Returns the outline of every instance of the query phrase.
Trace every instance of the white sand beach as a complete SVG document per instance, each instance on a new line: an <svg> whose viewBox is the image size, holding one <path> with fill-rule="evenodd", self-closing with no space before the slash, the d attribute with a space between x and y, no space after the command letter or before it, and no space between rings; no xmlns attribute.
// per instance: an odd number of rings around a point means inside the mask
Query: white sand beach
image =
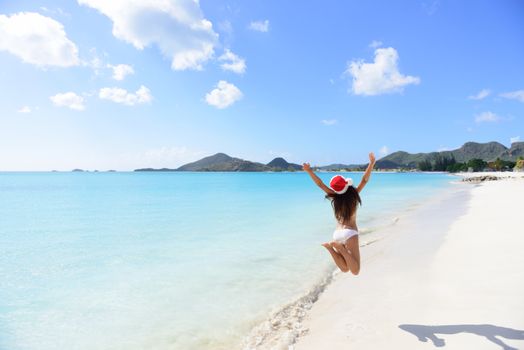
<svg viewBox="0 0 524 350"><path fill-rule="evenodd" d="M440 197L416 210L414 215L404 218L385 233L383 239L362 249L362 266L360 275L338 274L304 319L303 326L308 331L292 347L297 350L340 349L431 349L444 346L448 349L524 349L524 228L522 221L524 210L524 173L487 173L496 176L513 178L474 184L456 184L457 189L451 194Z"/></svg>

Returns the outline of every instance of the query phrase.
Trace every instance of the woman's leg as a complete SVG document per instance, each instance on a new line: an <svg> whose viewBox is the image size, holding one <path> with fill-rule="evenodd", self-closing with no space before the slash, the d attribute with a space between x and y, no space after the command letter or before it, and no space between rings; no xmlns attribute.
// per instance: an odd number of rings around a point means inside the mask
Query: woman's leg
<svg viewBox="0 0 524 350"><path fill-rule="evenodd" d="M337 252L333 249L333 242L327 242L322 244L322 246L326 248L331 255L334 260L334 261L339 268L342 272L346 272L350 271L343 256Z"/></svg>
<svg viewBox="0 0 524 350"><path fill-rule="evenodd" d="M344 258L347 269L348 270L343 272L351 271L354 274L358 274L358 270L355 259L348 250L344 244L337 242L333 242L332 247L334 247L339 254Z"/></svg>

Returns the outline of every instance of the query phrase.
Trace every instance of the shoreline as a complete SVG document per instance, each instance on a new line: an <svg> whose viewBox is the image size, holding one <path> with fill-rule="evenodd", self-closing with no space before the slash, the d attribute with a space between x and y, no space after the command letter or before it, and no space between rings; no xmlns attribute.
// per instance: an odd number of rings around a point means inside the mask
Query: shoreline
<svg viewBox="0 0 524 350"><path fill-rule="evenodd" d="M314 287L292 301L276 309L262 322L256 325L244 339L241 346L242 349L291 349L295 343L300 341L309 331L307 323L310 311L315 308L318 301L323 298L325 292L334 285L339 283L340 279L355 277L340 272L334 265L332 270L323 278L316 283ZM365 228L362 229L360 246L364 265L367 258L375 259L376 251L381 249L381 244L390 240L392 236L410 226L423 223L416 218L419 214L430 212L444 201L450 200L454 204L452 208L457 209L466 202L461 198L466 196L470 185L460 182L459 178L451 174L449 184L445 191L436 196L406 207L391 217L391 223L387 225L383 223L369 231ZM446 214L447 220L451 222L457 210L449 210Z"/></svg>
<svg viewBox="0 0 524 350"><path fill-rule="evenodd" d="M449 346L459 344L457 348L495 348L493 342L484 340L491 334L509 337L506 343L524 345L524 316L519 316L524 306L516 296L524 294L524 274L518 270L524 263L524 258L516 255L524 240L518 236L518 212L522 212L524 205L516 198L524 198L524 173L486 173L504 180L477 184L462 182L455 185L463 190L421 206L383 233L383 238L362 249L363 268L359 277L338 273L302 319L302 332L288 343L290 349L350 348L363 349L392 348L415 349L440 347L449 337ZM502 250L508 242L497 240L500 251L491 252L491 237L503 227L513 248L510 257ZM465 178L485 175L477 173L457 174ZM492 207L486 205L494 201L503 205ZM476 266L494 270L488 274ZM493 286L491 279L505 282ZM489 224L489 234L481 231ZM485 261L498 261L493 267ZM492 218L486 215L490 210L494 212ZM276 347L261 345L260 349ZM514 264L504 263L509 258ZM513 227L507 218L513 218ZM282 342L277 348L286 348ZM502 302L507 302L505 306L497 306ZM504 287L509 284L511 292Z"/></svg>

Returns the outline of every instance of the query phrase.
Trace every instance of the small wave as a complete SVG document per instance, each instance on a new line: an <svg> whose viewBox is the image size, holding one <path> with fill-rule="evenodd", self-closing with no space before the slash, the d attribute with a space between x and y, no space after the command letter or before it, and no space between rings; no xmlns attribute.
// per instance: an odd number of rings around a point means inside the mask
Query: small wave
<svg viewBox="0 0 524 350"><path fill-rule="evenodd" d="M399 216L395 216L389 220L384 220L386 221L381 224L375 226L367 227L365 227L358 230L361 235L365 235L370 234L374 232L379 231L396 224L400 221L400 217Z"/></svg>
<svg viewBox="0 0 524 350"><path fill-rule="evenodd" d="M326 276L321 282L316 285L308 292L294 301L273 312L269 318L257 326L253 328L249 335L243 340L242 347L244 350L265 349L276 349L287 348L296 342L297 338L306 334L308 330L304 328L302 322L308 311L318 299L320 295L331 282L338 271L333 271Z"/></svg>

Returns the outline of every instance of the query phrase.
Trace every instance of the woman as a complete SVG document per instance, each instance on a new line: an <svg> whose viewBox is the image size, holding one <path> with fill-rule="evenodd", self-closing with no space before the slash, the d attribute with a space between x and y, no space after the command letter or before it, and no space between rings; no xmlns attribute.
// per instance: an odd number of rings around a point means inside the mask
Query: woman
<svg viewBox="0 0 524 350"><path fill-rule="evenodd" d="M303 163L303 170L307 172L315 183L326 193L326 198L330 198L337 223L337 227L333 234L333 241L322 244L328 251L341 271L346 272L350 271L356 276L360 270L360 256L358 234L358 230L356 222L357 207L361 202L360 193L368 182L375 163L375 157L373 153L369 153L369 158L370 161L366 170L358 187L353 187L352 178L344 178L340 175L335 176L331 179L329 187L325 185L319 177L312 171L309 163Z"/></svg>

